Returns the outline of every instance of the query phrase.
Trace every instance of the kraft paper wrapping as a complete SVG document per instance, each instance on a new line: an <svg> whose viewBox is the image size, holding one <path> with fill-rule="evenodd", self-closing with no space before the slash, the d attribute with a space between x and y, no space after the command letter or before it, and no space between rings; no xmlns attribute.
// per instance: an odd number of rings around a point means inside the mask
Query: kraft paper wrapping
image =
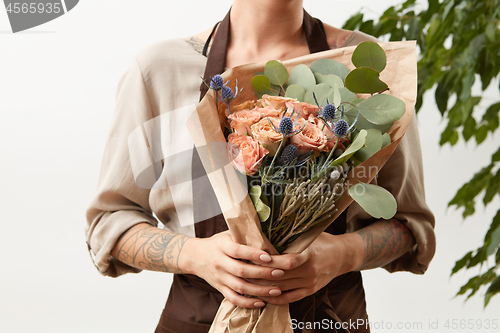
<svg viewBox="0 0 500 333"><path fill-rule="evenodd" d="M221 147L225 147L225 140L219 120L213 91L208 92L186 123L196 147L208 146L201 159L224 215L230 232L235 242L262 249L271 254L278 254L262 232L259 219L239 173L230 165L227 155ZM413 112L416 99L417 85L417 72L416 43L413 41L380 43L387 56L387 65L380 75L381 80L388 84L390 90L386 93L397 97L405 102L406 111L402 118L395 122L388 132L392 143L355 168L349 173L347 183L353 185L359 181L368 183L376 176L376 172L369 173L365 171L379 170L389 158L408 128ZM237 333L292 332L288 305L277 306L269 303L264 308L248 309L235 306L225 299L218 311L209 333ZM244 88L230 105L237 105L247 100L255 100L256 96L250 82L256 72L263 72L265 63L256 63L233 68L223 74L225 80L231 79L229 86L234 87L237 79L239 88ZM329 219L317 225L299 237L287 248L286 253L299 253L308 247L353 201L346 190L336 203L337 212ZM350 62L355 46L308 55L282 62L289 72L298 64L310 65L313 61L323 58L330 58L344 64L351 70L356 67Z"/></svg>

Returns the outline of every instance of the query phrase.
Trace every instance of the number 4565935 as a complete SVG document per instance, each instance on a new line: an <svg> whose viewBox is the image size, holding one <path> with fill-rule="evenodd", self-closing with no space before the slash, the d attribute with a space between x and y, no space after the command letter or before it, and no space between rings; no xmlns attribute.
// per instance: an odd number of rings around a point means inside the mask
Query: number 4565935
<svg viewBox="0 0 500 333"><path fill-rule="evenodd" d="M8 13L48 13L48 14L53 13L57 14L61 12L62 8L60 3L9 3L6 9Z"/></svg>

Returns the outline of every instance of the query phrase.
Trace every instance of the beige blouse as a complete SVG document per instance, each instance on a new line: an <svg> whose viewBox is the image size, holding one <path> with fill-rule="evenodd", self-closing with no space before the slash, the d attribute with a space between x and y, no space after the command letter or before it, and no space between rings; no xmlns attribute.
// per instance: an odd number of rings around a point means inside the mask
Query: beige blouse
<svg viewBox="0 0 500 333"><path fill-rule="evenodd" d="M139 52L127 71L119 81L116 99L116 106L104 154L97 192L87 212L87 221L85 232L89 249L97 268L101 274L114 277L130 272L140 271L113 258L110 253L118 238L131 227L143 221L157 227L159 220L167 229L195 237L192 198L193 182L181 180L191 176L191 154L181 154L192 149L193 143L184 124L187 116L194 110L199 98L199 88L206 64L206 58L193 49L191 45L179 38L154 44ZM389 272L403 270L421 274L425 272L435 252L434 218L425 201L420 143L416 121L414 116L408 131L387 163L378 174L378 183L394 195L398 204L398 211L395 218L403 222L413 233L417 243L409 252L385 267ZM375 221L354 202L348 209L348 231L352 232ZM355 45L372 37L354 31L342 46ZM161 158L175 155L175 159Z"/></svg>

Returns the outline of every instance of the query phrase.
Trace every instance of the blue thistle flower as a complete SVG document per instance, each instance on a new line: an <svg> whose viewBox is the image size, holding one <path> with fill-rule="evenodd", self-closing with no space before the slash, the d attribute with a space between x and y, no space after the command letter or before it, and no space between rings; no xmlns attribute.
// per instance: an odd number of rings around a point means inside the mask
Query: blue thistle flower
<svg viewBox="0 0 500 333"><path fill-rule="evenodd" d="M284 149L281 156L281 160L282 164L287 165L297 158L298 154L298 149L296 146L292 145L289 145L284 148Z"/></svg>
<svg viewBox="0 0 500 333"><path fill-rule="evenodd" d="M219 90L223 88L224 86L224 81L221 75L218 74L218 75L213 76L210 82L210 88L214 90Z"/></svg>
<svg viewBox="0 0 500 333"><path fill-rule="evenodd" d="M334 119L335 118L335 114L337 110L335 106L332 104L329 104L325 105L322 111L322 115L326 120L330 121Z"/></svg>
<svg viewBox="0 0 500 333"><path fill-rule="evenodd" d="M232 89L226 86L223 86L221 92L221 100L226 103L228 103L235 97L233 92Z"/></svg>
<svg viewBox="0 0 500 333"><path fill-rule="evenodd" d="M344 119L340 119L335 125L334 132L337 137L345 137L347 134L349 128L348 124Z"/></svg>
<svg viewBox="0 0 500 333"><path fill-rule="evenodd" d="M284 135L289 134L293 132L293 122L291 118L289 117L283 117L280 122L278 130L279 132L280 133Z"/></svg>

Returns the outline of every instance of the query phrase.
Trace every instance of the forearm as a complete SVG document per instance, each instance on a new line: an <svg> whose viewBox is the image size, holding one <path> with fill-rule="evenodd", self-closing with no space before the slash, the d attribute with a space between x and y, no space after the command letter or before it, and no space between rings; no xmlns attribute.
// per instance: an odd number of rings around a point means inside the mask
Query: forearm
<svg viewBox="0 0 500 333"><path fill-rule="evenodd" d="M117 242L112 250L111 255L129 266L147 270L177 273L182 273L180 266L180 256L183 250L185 243L191 238L185 235L157 228L145 223L141 223L131 228L122 235Z"/></svg>
<svg viewBox="0 0 500 333"><path fill-rule="evenodd" d="M357 236L360 243L356 270L362 270L375 268L384 266L406 253L415 243L413 235L411 232L403 223L396 220L380 220L374 223L356 231L353 236Z"/></svg>

